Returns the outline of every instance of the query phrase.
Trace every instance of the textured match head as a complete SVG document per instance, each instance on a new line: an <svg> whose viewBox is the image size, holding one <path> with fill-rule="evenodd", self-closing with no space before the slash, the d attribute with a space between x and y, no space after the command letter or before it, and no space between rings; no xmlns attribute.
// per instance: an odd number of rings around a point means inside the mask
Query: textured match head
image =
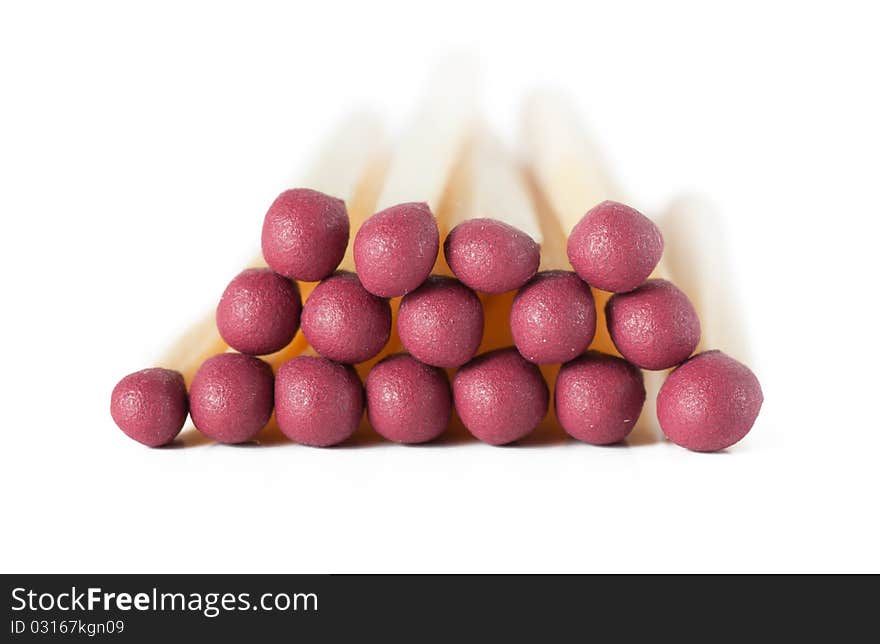
<svg viewBox="0 0 880 644"><path fill-rule="evenodd" d="M595 303L589 286L571 271L545 271L539 273L518 292L513 301L510 314L510 327L514 342L519 351L527 360L540 364L566 363L585 351L594 337L596 326Z"/></svg>
<svg viewBox="0 0 880 644"><path fill-rule="evenodd" d="M264 355L279 351L291 342L299 327L302 307L298 285L268 268L252 268L244 271L234 278L225 290L217 308L216 317L217 326L223 340L236 351L252 355Z"/></svg>
<svg viewBox="0 0 880 644"><path fill-rule="evenodd" d="M554 394L557 417L564 430L572 437L591 444L602 445L617 443L624 440L634 427L643 407L646 395L641 371L622 358L591 351L562 366L558 374Z"/></svg>
<svg viewBox="0 0 880 644"><path fill-rule="evenodd" d="M488 444L501 445L513 442L524 437L537 427L547 413L549 402L549 391L538 367L524 359L515 348L505 348L480 355L459 370L453 379L453 396L455 408L464 425L475 436Z"/></svg>
<svg viewBox="0 0 880 644"><path fill-rule="evenodd" d="M274 381L271 366L258 358L240 353L224 353L212 357L205 361L196 373L190 387L190 412L193 423L199 431L218 442L232 444L247 442L253 439L268 422L272 414Z"/></svg>
<svg viewBox="0 0 880 644"><path fill-rule="evenodd" d="M338 362L351 364L366 361L380 352L389 339L392 319L389 302L366 291L355 273L338 272L320 283L311 293L303 308L301 324L306 340L322 356Z"/></svg>
<svg viewBox="0 0 880 644"><path fill-rule="evenodd" d="M185 422L188 411L187 394L183 376L177 371L159 368L150 368L127 375L115 386L111 395L111 415L115 423L127 436L149 447L156 447L168 444L179 434Z"/></svg>
<svg viewBox="0 0 880 644"><path fill-rule="evenodd" d="M718 451L731 446L741 440L751 429L758 415L763 402L763 394L759 381L749 368L722 352L713 350L698 354L671 372L662 386L657 399L657 415L662 431L672 442L694 451Z"/></svg>
<svg viewBox="0 0 880 644"><path fill-rule="evenodd" d="M354 259L357 272L364 287L370 292L381 297L397 297L413 291L425 281L434 266L439 251L439 233L436 221L427 203L403 203L389 208L373 215L362 225L355 238L354 247Z"/></svg>
<svg viewBox="0 0 880 644"><path fill-rule="evenodd" d="M447 374L441 369L427 365L406 354L398 354L387 358L373 367L366 379L367 412L371 425L378 433L389 440L402 443L421 443L433 440L442 434L446 429L452 415L452 399Z"/></svg>
<svg viewBox="0 0 880 644"><path fill-rule="evenodd" d="M474 290L491 294L499 294L519 288L535 275L540 263L540 247L530 236L516 228L498 220L487 218L474 218L458 224L449 232L444 243L444 252L447 263L458 279Z"/></svg>
<svg viewBox="0 0 880 644"><path fill-rule="evenodd" d="M349 239L349 220L345 203L341 200L311 189L292 189L281 193L270 207L265 217L262 232L262 252L267 264L276 272L291 279L308 282L321 280L336 270L344 255Z"/></svg>
<svg viewBox="0 0 880 644"><path fill-rule="evenodd" d="M408 352L420 361L433 366L448 368L458 367L469 361L475 354L481 342L483 330L483 313L481 301L472 290L455 279L442 276L431 276L425 283L402 299L398 313L397 326L401 342Z"/></svg>
<svg viewBox="0 0 880 644"><path fill-rule="evenodd" d="M353 368L324 358L311 356L299 356L284 363L278 370L275 385L276 419L282 432L293 441L307 446L326 447L341 443L349 438L356 430L362 417L364 405L364 393L360 379Z"/></svg>
<svg viewBox="0 0 880 644"><path fill-rule="evenodd" d="M660 279L652 279L633 291L613 295L606 304L606 321L611 338L615 346L625 358L637 366L649 370L660 370L669 368L681 363L697 348L701 334L700 324L696 311L687 296L671 282Z"/></svg>
<svg viewBox="0 0 880 644"><path fill-rule="evenodd" d="M663 252L663 239L659 229L653 222L635 209L617 202L605 201L588 211L572 230L567 245L569 261L580 277L594 287L610 292L625 292L636 288L645 281L657 265Z"/></svg>

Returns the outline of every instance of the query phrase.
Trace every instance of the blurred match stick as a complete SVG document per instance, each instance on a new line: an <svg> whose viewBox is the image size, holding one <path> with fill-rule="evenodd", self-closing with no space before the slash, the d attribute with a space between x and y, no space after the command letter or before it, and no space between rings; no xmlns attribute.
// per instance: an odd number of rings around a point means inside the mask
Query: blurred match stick
<svg viewBox="0 0 880 644"><path fill-rule="evenodd" d="M378 211L403 202L427 202L433 213L437 215L455 165L461 156L462 147L473 126L476 113L478 79L471 59L452 58L442 62L430 77L425 94L394 150L383 189L377 207Z"/></svg>
<svg viewBox="0 0 880 644"><path fill-rule="evenodd" d="M488 124L481 121L474 129L462 161L463 174L468 178L469 192L468 199L450 214L448 224L450 229L466 220L474 218L492 218L506 223L526 233L539 244L543 242L543 233L528 187L523 178L521 169L499 138L489 128Z"/></svg>
<svg viewBox="0 0 880 644"><path fill-rule="evenodd" d="M665 268L670 280L677 284L690 298L701 319L701 340L696 352L712 349L720 349L741 361L746 362L750 359L749 343L735 282L732 277L731 265L722 223L715 208L703 198L686 195L673 199L657 220L665 241Z"/></svg>
<svg viewBox="0 0 880 644"><path fill-rule="evenodd" d="M621 192L613 181L601 153L586 131L576 110L563 95L547 91L531 94L525 101L522 117L522 131L525 156L538 183L559 220L566 238L585 212L601 201L608 199L621 200Z"/></svg>

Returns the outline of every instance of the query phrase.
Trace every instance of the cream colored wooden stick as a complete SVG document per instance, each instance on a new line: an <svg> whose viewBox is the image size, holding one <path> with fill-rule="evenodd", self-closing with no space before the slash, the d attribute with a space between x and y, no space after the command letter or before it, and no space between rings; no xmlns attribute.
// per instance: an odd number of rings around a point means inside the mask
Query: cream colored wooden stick
<svg viewBox="0 0 880 644"><path fill-rule="evenodd" d="M474 131L462 161L465 175L469 178L469 194L460 207L452 210L448 224L450 229L467 219L484 217L502 221L526 233L540 245L543 240L543 233L531 194L520 167L510 152L485 122L480 122Z"/></svg>
<svg viewBox="0 0 880 644"><path fill-rule="evenodd" d="M546 91L531 94L525 102L522 119L522 132L525 155L540 187L558 218L566 237L587 210L606 199L620 200L620 192L611 177L604 159L584 128L576 110L562 94Z"/></svg>
<svg viewBox="0 0 880 644"><path fill-rule="evenodd" d="M456 163L460 158L463 144L469 135L476 115L478 81L471 61L454 58L443 62L430 77L425 95L395 149L378 205L379 210L404 202L427 202L436 216L440 208L442 199Z"/></svg>
<svg viewBox="0 0 880 644"><path fill-rule="evenodd" d="M706 200L696 196L685 195L673 199L657 220L665 241L664 264L668 277L688 295L700 316L702 334L697 351L720 349L740 361L747 362L750 356L749 341L735 281L732 276L731 265L722 223L715 208Z"/></svg>

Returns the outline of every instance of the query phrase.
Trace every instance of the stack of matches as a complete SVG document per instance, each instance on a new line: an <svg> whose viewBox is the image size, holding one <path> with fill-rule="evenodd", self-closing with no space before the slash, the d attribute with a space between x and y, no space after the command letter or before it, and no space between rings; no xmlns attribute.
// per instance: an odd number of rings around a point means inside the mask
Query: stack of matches
<svg viewBox="0 0 880 644"><path fill-rule="evenodd" d="M309 446L332 446L348 440L366 417L370 428L392 442L421 443L439 438L456 416L473 436L496 446L520 440L544 423L557 426L576 439L598 445L622 442L638 425L692 451L716 451L737 443L750 431L763 401L760 383L746 366L717 349L736 350L735 315L727 308L716 234L710 215L689 203L672 207L665 236L653 221L624 203L569 106L557 96L539 95L527 101L524 120L524 162L519 163L475 115L468 102L439 90L426 104L390 155L378 120L367 114L355 114L328 142L302 187L285 191L271 205L262 224L262 256L229 283L214 313L183 336L159 366L125 376L112 393L111 414L124 433L147 446L162 446L176 439L189 414L197 431L220 443L246 443L277 427L290 440Z"/></svg>

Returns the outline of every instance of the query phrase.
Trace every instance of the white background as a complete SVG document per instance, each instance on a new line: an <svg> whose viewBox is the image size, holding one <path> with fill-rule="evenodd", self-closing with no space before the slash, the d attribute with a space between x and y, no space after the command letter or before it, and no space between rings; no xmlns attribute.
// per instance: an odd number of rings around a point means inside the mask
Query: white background
<svg viewBox="0 0 880 644"><path fill-rule="evenodd" d="M877 312L879 120L877 15L871 3L738 3L725 11L714 3L449 2L167 3L3 3L0 15L0 259L2 263L2 516L0 570L11 571L880 571ZM475 443L408 448L386 444L323 450L295 446L253 447L198 446L151 451L125 438L108 417L109 393L120 376L148 365L183 327L213 302L256 247L263 213L276 193L294 183L320 139L353 107L372 104L398 128L417 100L429 68L449 52L472 52L484 67L484 112L509 140L515 135L520 96L535 84L568 89L596 133L625 189L650 213L685 191L711 198L724 216L765 405L752 435L727 453L701 456L666 443L601 449L573 442L499 449Z"/></svg>

